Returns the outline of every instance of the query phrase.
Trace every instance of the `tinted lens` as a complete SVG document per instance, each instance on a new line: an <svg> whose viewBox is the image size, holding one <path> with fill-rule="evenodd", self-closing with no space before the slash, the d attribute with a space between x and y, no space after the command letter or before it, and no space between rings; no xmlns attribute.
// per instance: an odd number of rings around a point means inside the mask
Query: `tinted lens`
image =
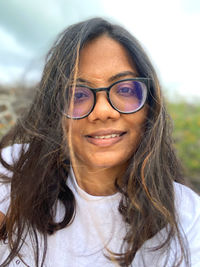
<svg viewBox="0 0 200 267"><path fill-rule="evenodd" d="M118 83L114 85L113 86L110 91L110 100L113 106L118 110L125 113L130 113L138 110L143 106L146 99L147 93L147 88L145 83L140 81L130 80L126 80L128 81L123 81Z"/></svg>
<svg viewBox="0 0 200 267"><path fill-rule="evenodd" d="M75 90L74 94L73 101L71 101L71 105L68 110L67 115L71 118L80 118L86 116L91 110L93 106L94 102L94 96L90 89L89 89L85 87L76 87Z"/></svg>

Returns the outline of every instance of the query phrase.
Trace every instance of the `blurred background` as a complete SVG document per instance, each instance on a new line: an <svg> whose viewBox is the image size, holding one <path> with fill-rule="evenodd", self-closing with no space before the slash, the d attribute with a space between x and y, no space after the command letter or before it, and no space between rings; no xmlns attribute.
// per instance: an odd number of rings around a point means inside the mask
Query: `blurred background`
<svg viewBox="0 0 200 267"><path fill-rule="evenodd" d="M69 25L94 16L100 16L124 26L140 41L147 52L157 71L166 97L170 113L174 121L174 138L177 151L184 166L186 175L193 184L196 190L200 190L200 84L199 80L200 74L200 0L127 0L120 1L109 0L0 0L0 137L7 132L32 99L34 87L40 79L44 63L45 56L59 32Z"/></svg>

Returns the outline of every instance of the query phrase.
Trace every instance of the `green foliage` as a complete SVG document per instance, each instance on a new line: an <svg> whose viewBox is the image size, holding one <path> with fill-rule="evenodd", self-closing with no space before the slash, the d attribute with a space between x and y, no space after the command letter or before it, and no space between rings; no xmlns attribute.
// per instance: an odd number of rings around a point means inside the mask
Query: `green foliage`
<svg viewBox="0 0 200 267"><path fill-rule="evenodd" d="M174 122L174 135L175 145L178 154L186 171L187 176L194 180L200 180L200 104L191 104L184 102L178 103L168 103L168 109L172 118Z"/></svg>

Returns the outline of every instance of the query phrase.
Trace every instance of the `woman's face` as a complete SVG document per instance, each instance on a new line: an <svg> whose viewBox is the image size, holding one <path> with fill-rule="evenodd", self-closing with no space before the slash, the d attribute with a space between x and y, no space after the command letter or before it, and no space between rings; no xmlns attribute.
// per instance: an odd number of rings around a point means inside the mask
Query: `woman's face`
<svg viewBox="0 0 200 267"><path fill-rule="evenodd" d="M143 127L146 117L147 111L146 106L134 114L121 114L112 108L107 99L106 92L102 91L97 93L96 98L96 104L93 110L88 117L78 120L70 120L72 137L72 144L76 159L80 164L91 169L102 168L110 168L124 166L137 148L143 134ZM137 77L138 73L126 50L121 44L106 36L102 36L87 43L80 53L78 78L79 82L94 88L110 86L113 82L124 79ZM123 135L118 136L123 133Z"/></svg>

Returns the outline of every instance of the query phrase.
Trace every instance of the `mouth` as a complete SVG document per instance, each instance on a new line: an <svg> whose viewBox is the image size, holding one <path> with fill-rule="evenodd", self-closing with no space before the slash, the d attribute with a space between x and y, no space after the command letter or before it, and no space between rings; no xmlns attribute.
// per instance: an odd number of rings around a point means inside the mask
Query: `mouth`
<svg viewBox="0 0 200 267"><path fill-rule="evenodd" d="M89 135L86 137L97 139L107 139L119 137L125 134L127 132L123 132L119 134L118 132L118 134L116 133L104 135L95 135L91 136Z"/></svg>
<svg viewBox="0 0 200 267"><path fill-rule="evenodd" d="M116 143L117 143L122 140L124 136L127 132L118 131L117 133L116 131L112 132L111 131L108 133L98 132L88 135L85 136L88 142L94 145L102 147L110 146Z"/></svg>

